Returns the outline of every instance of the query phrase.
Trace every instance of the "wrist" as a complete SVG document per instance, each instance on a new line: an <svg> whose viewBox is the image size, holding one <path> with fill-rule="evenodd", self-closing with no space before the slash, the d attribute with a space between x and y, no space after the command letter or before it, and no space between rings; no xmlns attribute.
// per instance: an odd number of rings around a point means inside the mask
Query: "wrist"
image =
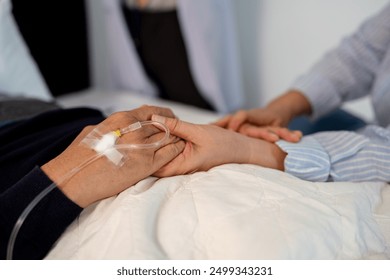
<svg viewBox="0 0 390 280"><path fill-rule="evenodd" d="M90 204L91 202L83 200L83 196L79 192L80 188L76 186L78 183L73 180L66 180L66 175L63 175L69 172L66 167L55 159L52 160L41 167L42 171L50 178L50 180L54 182L59 190L66 196L75 203L81 207L84 208Z"/></svg>
<svg viewBox="0 0 390 280"><path fill-rule="evenodd" d="M271 157L270 155L271 160L273 160L271 168L283 171L285 170L284 163L285 159L287 155L280 147L273 143L268 143L271 144L270 151Z"/></svg>
<svg viewBox="0 0 390 280"><path fill-rule="evenodd" d="M286 153L275 144L270 142L259 139L250 138L251 144L250 154L249 159L249 163L254 164L265 167L279 170L284 171L284 161L287 155Z"/></svg>
<svg viewBox="0 0 390 280"><path fill-rule="evenodd" d="M312 111L310 102L303 93L297 90L289 90L284 94L269 103L266 107L268 109L278 113L282 119L284 125L287 125L290 121L296 117L303 115L310 115Z"/></svg>

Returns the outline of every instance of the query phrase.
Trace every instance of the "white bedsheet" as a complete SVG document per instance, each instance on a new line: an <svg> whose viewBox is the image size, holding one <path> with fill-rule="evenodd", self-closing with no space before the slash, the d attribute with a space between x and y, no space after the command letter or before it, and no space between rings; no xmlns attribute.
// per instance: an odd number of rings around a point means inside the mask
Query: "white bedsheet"
<svg viewBox="0 0 390 280"><path fill-rule="evenodd" d="M161 179L149 177L115 197L104 200L84 210L78 219L69 227L49 254L46 259L390 259L390 186L384 183L313 183L301 180L282 172L251 165L228 164L214 168L207 172ZM62 98L61 103L66 106L90 105L102 109L108 114L113 111L131 109L146 104L171 107L181 119L198 123L206 123L216 119L217 115L199 109L170 102L148 99L126 93L111 94L91 92Z"/></svg>
<svg viewBox="0 0 390 280"><path fill-rule="evenodd" d="M377 207L381 204L382 193L389 190L389 186L383 183L312 183L300 180L281 172L250 165L229 164L217 167L207 172L199 172L194 174L161 179L147 178L114 198L107 199L85 209L78 220L73 223L47 257L49 259L367 259L371 258L390 259L390 253L386 240L384 225L390 220L390 213L378 213Z"/></svg>

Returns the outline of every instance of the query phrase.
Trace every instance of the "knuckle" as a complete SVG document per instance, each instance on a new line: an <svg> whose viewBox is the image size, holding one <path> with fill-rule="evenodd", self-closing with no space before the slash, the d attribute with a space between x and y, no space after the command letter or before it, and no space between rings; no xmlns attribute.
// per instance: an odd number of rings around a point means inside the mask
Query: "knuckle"
<svg viewBox="0 0 390 280"><path fill-rule="evenodd" d="M179 129L180 125L180 120L175 118L173 119L171 119L171 127L170 129L172 133L173 131L173 133L177 131Z"/></svg>
<svg viewBox="0 0 390 280"><path fill-rule="evenodd" d="M155 109L156 109L158 113L171 117L174 117L174 113L173 112L170 108L164 107L155 107Z"/></svg>
<svg viewBox="0 0 390 280"><path fill-rule="evenodd" d="M147 109L147 108L151 108L152 106L148 104L144 104L140 106L140 108Z"/></svg>
<svg viewBox="0 0 390 280"><path fill-rule="evenodd" d="M87 125L89 126L85 126L82 130L81 132L84 134L84 133L88 133L93 130L96 126L92 125Z"/></svg>
<svg viewBox="0 0 390 280"><path fill-rule="evenodd" d="M108 123L109 122L116 122L121 120L125 118L126 114L125 112L116 112L112 114L107 118Z"/></svg>
<svg viewBox="0 0 390 280"><path fill-rule="evenodd" d="M235 116L238 117L245 117L247 114L248 113L244 110L240 110L236 112Z"/></svg>
<svg viewBox="0 0 390 280"><path fill-rule="evenodd" d="M140 107L140 110L144 112L143 113L150 117L153 114L158 114L171 117L174 117L173 111L169 108L150 105L144 105Z"/></svg>

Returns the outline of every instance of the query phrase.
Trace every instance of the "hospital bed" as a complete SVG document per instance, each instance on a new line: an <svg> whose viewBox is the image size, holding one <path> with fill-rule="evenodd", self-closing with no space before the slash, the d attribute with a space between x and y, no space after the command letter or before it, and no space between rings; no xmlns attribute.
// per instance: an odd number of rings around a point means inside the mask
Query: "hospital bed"
<svg viewBox="0 0 390 280"><path fill-rule="evenodd" d="M390 259L390 185L378 182L351 183L347 182L314 183L301 180L283 172L246 164L226 164L203 172L160 179L153 177L146 178L117 196L106 199L86 208L61 237L48 255L48 259L274 259ZM124 92L113 93L93 91L86 91L77 94L60 97L59 102L66 107L85 105L100 108L107 114L115 111L130 109L146 104L170 107L180 119L197 123L207 123L218 118L216 114L176 103L154 99L148 99L141 96Z"/></svg>

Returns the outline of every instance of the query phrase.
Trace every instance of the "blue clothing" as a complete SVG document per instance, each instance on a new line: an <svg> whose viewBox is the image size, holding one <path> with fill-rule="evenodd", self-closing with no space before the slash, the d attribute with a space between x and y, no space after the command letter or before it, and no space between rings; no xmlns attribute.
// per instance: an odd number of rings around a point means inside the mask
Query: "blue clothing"
<svg viewBox="0 0 390 280"><path fill-rule="evenodd" d="M299 130L305 135L312 134L317 132L326 131L335 131L346 130L355 131L365 126L366 122L359 118L341 109L336 109L330 113L323 116L317 120L311 120L309 117L303 116L298 117L294 119L289 123L288 128L291 130Z"/></svg>
<svg viewBox="0 0 390 280"><path fill-rule="evenodd" d="M279 140L277 144L288 154L285 160L285 171L305 180L318 181L381 181L390 182L390 22L390 3L380 13L364 22L357 32L343 40L339 47L325 55L307 74L302 76L291 86L305 94L312 106L314 120L340 107L343 102L370 95L373 104L377 125L371 125L366 128L355 132L349 131L337 131L316 133L305 137L298 143L294 144Z"/></svg>

